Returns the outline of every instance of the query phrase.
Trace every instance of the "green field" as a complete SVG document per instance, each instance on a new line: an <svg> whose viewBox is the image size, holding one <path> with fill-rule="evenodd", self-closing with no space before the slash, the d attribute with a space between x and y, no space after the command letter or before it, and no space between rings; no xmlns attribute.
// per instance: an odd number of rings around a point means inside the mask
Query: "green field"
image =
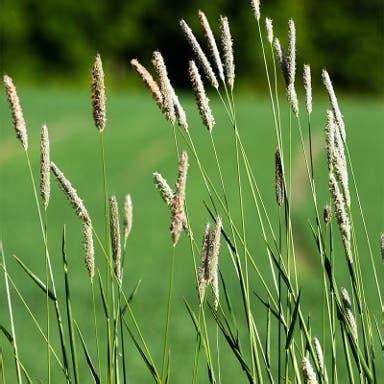
<svg viewBox="0 0 384 384"><path fill-rule="evenodd" d="M157 363L161 366L161 358L170 261L172 249L169 231L169 212L152 184L152 172L159 171L173 186L177 173L177 161L172 129L165 121L148 94L135 94L129 90L108 94L108 119L105 137L109 191L116 194L121 207L125 193L132 194L134 209L134 225L128 244L124 289L129 293L140 279L140 289L134 300L133 307ZM24 87L20 84L18 90L27 123L32 164L37 179L39 171L39 139L41 124L48 123L51 144L51 158L71 181L86 204L98 233L103 234L103 198L99 135L94 127L88 90L40 90ZM44 280L44 250L24 153L16 139L6 99L3 94L0 99L0 237L3 242L10 275L45 330L45 298L12 258L14 253ZM384 230L383 127L384 112L382 101L359 99L340 100L347 130L348 143L379 274L383 272L379 248L379 235ZM59 295L64 291L61 256L61 235L63 224L67 225L68 252L74 315L87 340L91 353L95 357L95 348L90 287L83 260L81 224L52 178L52 194L48 210L49 244ZM322 279L317 251L311 235L309 221L314 223L311 200L301 149L298 144L297 125L293 122L293 226L297 249L299 274L303 278L302 303L306 311L311 313L312 327L321 335ZM239 128L264 200L273 223L277 222L277 210L274 201L274 153L276 145L270 104L264 96L240 96L236 103ZM176 250L175 297L171 321L171 363L173 367L172 383L186 383L190 381L195 347L195 332L183 302L184 297L196 309L197 303L193 262L187 238L184 234ZM16 294L12 291L15 320L21 359L36 382L46 382L46 346ZM213 97L212 104L216 121L214 136L224 172L224 179L232 207L238 207L233 133L219 100ZM321 206L329 201L324 132L327 103L325 98L315 97L313 120L315 167L318 178L317 191ZM209 216L203 203L208 197L195 161L190 155L190 170L187 187L187 203L193 230L199 241ZM180 95L189 119L190 131L207 170L218 186L217 173L208 134L200 122L191 95ZM260 269L268 271L265 279L270 279L266 253L258 221L247 184L244 179L246 221L248 244ZM381 316L378 301L374 294L374 282L365 239L357 209L356 196L352 193L354 217L363 274L366 278L366 293L374 316ZM136 383L150 382L151 378L137 352L127 336L129 382ZM240 368L223 339L219 337L223 383L238 382ZM223 243L219 264L232 294L232 299L242 317L241 304L236 299L239 288L228 251ZM3 354L7 383L15 381L12 351L5 338L0 334L0 345ZM337 235L336 240L336 275L349 288L344 259ZM0 282L0 323L10 328L2 272ZM258 325L262 336L265 331L265 311L255 296L252 301L255 314L260 312ZM251 272L252 291L265 295L256 277ZM92 381L83 358L81 376L84 383ZM286 139L288 135L288 110L285 104L282 113ZM105 260L96 246L96 265L103 271ZM377 363L379 377L383 377L383 356L378 350ZM53 362L54 382L64 382L57 365ZM211 342L215 342L216 329L212 319L208 319L212 333ZM201 383L208 382L204 365L200 365ZM344 362L341 362L340 382L346 382ZM99 299L99 322L102 330L102 305ZM235 221L240 225L240 216L235 214ZM304 113L302 121L307 136Z"/></svg>

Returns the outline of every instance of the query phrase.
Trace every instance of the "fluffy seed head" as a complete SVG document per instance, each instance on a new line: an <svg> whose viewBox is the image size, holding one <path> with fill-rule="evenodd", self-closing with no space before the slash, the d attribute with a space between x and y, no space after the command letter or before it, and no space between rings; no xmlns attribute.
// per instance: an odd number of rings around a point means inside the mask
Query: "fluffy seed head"
<svg viewBox="0 0 384 384"><path fill-rule="evenodd" d="M322 71L322 77L323 83L327 91L329 99L335 118L337 124L340 130L341 135L344 142L346 140L346 136L345 127L341 112L338 103L335 92L334 91L332 83L328 73L324 68Z"/></svg>
<svg viewBox="0 0 384 384"><path fill-rule="evenodd" d="M188 124L185 111L180 102L178 97L173 88L174 87L171 87L172 93L172 97L174 105L175 114L178 125L182 128L187 131L188 129Z"/></svg>
<svg viewBox="0 0 384 384"><path fill-rule="evenodd" d="M85 264L88 271L89 276L91 280L93 279L94 275L95 266L94 261L94 249L92 232L92 228L91 224L87 222L83 222L83 242L85 254Z"/></svg>
<svg viewBox="0 0 384 384"><path fill-rule="evenodd" d="M260 18L260 1L258 0L251 0L251 7L254 13L254 15L257 21L259 22Z"/></svg>
<svg viewBox="0 0 384 384"><path fill-rule="evenodd" d="M137 59L132 59L130 62L132 67L133 67L142 79L151 92L154 100L155 102L162 111L163 108L163 97L161 93L160 89L157 83L147 69L142 65L141 65Z"/></svg>
<svg viewBox="0 0 384 384"><path fill-rule="evenodd" d="M289 84L294 84L295 80L296 66L296 31L294 22L291 18L288 23L288 55L287 60L288 66Z"/></svg>
<svg viewBox="0 0 384 384"><path fill-rule="evenodd" d="M109 199L110 224L111 245L112 251L112 256L114 264L114 268L115 276L121 281L121 253L120 232L119 219L118 206L116 196L112 195Z"/></svg>
<svg viewBox="0 0 384 384"><path fill-rule="evenodd" d="M308 114L312 114L312 96L311 75L311 70L309 65L305 64L304 67L303 76L303 80L305 92L305 99L306 107Z"/></svg>
<svg viewBox="0 0 384 384"><path fill-rule="evenodd" d="M344 311L345 320L349 327L353 337L357 340L357 327L355 318L353 314L352 308L352 304L347 290L343 287L340 289L340 293Z"/></svg>
<svg viewBox="0 0 384 384"><path fill-rule="evenodd" d="M325 224L328 225L330 223L331 219L331 210L330 206L326 205L324 209L323 215Z"/></svg>
<svg viewBox="0 0 384 384"><path fill-rule="evenodd" d="M302 364L303 366L303 370L304 382L307 384L316 384L318 383L316 375L310 362L308 358L306 356L303 360Z"/></svg>
<svg viewBox="0 0 384 384"><path fill-rule="evenodd" d="M297 116L298 116L299 112L299 107L297 95L295 88L294 83L290 83L288 86L287 91L287 95L288 101L291 107L293 113Z"/></svg>
<svg viewBox="0 0 384 384"><path fill-rule="evenodd" d="M125 196L124 207L124 235L125 241L126 241L131 231L133 222L133 208L131 196L132 195L128 194Z"/></svg>
<svg viewBox="0 0 384 384"><path fill-rule="evenodd" d="M199 20L204 32L206 38L208 43L208 47L211 53L212 57L214 61L219 74L219 78L223 81L225 80L224 75L223 65L220 56L216 41L211 28L207 19L204 13L200 9L199 12Z"/></svg>
<svg viewBox="0 0 384 384"><path fill-rule="evenodd" d="M208 257L210 246L210 236L211 238L210 224L208 223L205 228L203 236L203 240L199 266L197 275L198 279L198 288L200 300L201 304L205 297L205 293L207 284L209 279Z"/></svg>
<svg viewBox="0 0 384 384"><path fill-rule="evenodd" d="M188 165L188 156L186 151L182 151L179 158L179 163L178 176L176 184L176 191L172 202L171 213L171 235L174 247L177 244L185 222L185 211L184 207L185 201L185 194L187 175Z"/></svg>
<svg viewBox="0 0 384 384"><path fill-rule="evenodd" d="M265 19L265 24L267 35L268 42L271 44L273 43L274 36L273 35L273 26L272 19L268 18Z"/></svg>
<svg viewBox="0 0 384 384"><path fill-rule="evenodd" d="M217 217L216 221L216 225L212 231L210 244L209 259L208 263L209 265L209 280L211 283L214 279L215 275L217 275L218 263L218 259L220 248L220 239L222 227L222 221L220 217Z"/></svg>
<svg viewBox="0 0 384 384"><path fill-rule="evenodd" d="M16 136L25 150L29 149L28 148L28 139L25 122L16 88L11 77L4 75L3 80L8 101L11 109L13 122L16 132Z"/></svg>
<svg viewBox="0 0 384 384"><path fill-rule="evenodd" d="M233 51L233 43L230 31L228 19L227 17L220 16L221 38L222 42L222 46L224 58L224 63L226 79L227 83L232 90L234 86L235 74L234 58Z"/></svg>
<svg viewBox="0 0 384 384"><path fill-rule="evenodd" d="M280 65L285 84L288 88L289 80L288 71L288 67L286 57L283 49L278 38L275 38L273 44L275 51L277 57Z"/></svg>
<svg viewBox="0 0 384 384"><path fill-rule="evenodd" d="M88 212L85 207L82 200L79 197L76 190L73 187L69 181L64 175L61 171L56 165L55 163L51 162L51 169L55 176L61 188L66 195L69 201L73 207L77 215L84 223L91 224L91 221Z"/></svg>
<svg viewBox="0 0 384 384"><path fill-rule="evenodd" d="M210 83L214 88L218 89L219 85L218 81L209 61L206 56L197 40L194 35L191 29L188 25L184 20L180 20L180 25L182 29L187 40L195 54L207 78Z"/></svg>
<svg viewBox="0 0 384 384"><path fill-rule="evenodd" d="M41 131L40 148L40 192L44 208L47 209L49 201L50 193L50 155L49 142L48 129L46 125L44 124Z"/></svg>
<svg viewBox="0 0 384 384"><path fill-rule="evenodd" d="M328 379L325 365L323 353L320 342L319 342L318 338L314 337L313 340L314 347L317 359L322 376L324 379L325 383L328 383Z"/></svg>
<svg viewBox="0 0 384 384"><path fill-rule="evenodd" d="M166 180L164 179L160 173L154 172L153 175L153 180L156 188L159 192L161 197L163 200L167 205L167 206L171 207L173 199L174 199L174 193L171 188L168 184Z"/></svg>
<svg viewBox="0 0 384 384"><path fill-rule="evenodd" d="M209 106L209 100L206 94L204 86L197 67L194 61L192 59L189 63L189 77L191 81L195 96L196 101L203 124L207 127L210 133L211 132L215 123L214 116L213 118L212 112Z"/></svg>
<svg viewBox="0 0 384 384"><path fill-rule="evenodd" d="M153 51L152 61L153 65L157 74L163 101L162 108L163 106L163 112L167 120L174 124L176 118L175 113L173 95L173 91L168 75L166 66L163 57L159 51Z"/></svg>
<svg viewBox="0 0 384 384"><path fill-rule="evenodd" d="M336 216L343 244L345 249L346 255L350 263L352 263L351 238L351 229L349 217L347 212L346 205L344 198L340 190L334 174L331 171L329 178L329 187L333 201L334 201L335 209Z"/></svg>
<svg viewBox="0 0 384 384"><path fill-rule="evenodd" d="M104 81L104 73L101 59L99 54L97 54L92 70L92 84L91 88L92 94L92 100L93 116L96 127L100 132L104 130L106 123L106 99Z"/></svg>
<svg viewBox="0 0 384 384"><path fill-rule="evenodd" d="M284 190L283 173L281 160L281 156L279 148L277 148L275 154L275 191L276 201L279 206L281 206L284 202L285 193Z"/></svg>

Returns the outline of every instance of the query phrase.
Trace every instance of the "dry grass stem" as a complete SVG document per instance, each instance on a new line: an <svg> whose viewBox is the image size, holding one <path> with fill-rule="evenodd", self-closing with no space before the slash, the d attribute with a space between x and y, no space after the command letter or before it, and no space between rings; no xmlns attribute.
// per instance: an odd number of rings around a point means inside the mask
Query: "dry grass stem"
<svg viewBox="0 0 384 384"><path fill-rule="evenodd" d="M124 237L126 241L132 229L133 221L133 208L131 196L132 195L128 194L125 196L124 207Z"/></svg>
<svg viewBox="0 0 384 384"><path fill-rule="evenodd" d="M121 251L120 232L119 217L118 206L116 196L112 195L109 199L110 224L111 245L112 251L112 256L114 264L114 272L116 277L121 281Z"/></svg>
<svg viewBox="0 0 384 384"><path fill-rule="evenodd" d="M226 79L227 83L232 90L234 86L235 76L235 70L233 50L233 42L229 26L228 18L226 17L220 16L221 39L224 58L224 64Z"/></svg>
<svg viewBox="0 0 384 384"><path fill-rule="evenodd" d="M83 222L83 242L85 254L85 264L88 271L89 276L91 280L93 279L95 271L94 254L94 248L92 232L92 227L90 223L88 222Z"/></svg>
<svg viewBox="0 0 384 384"><path fill-rule="evenodd" d="M101 59L99 54L97 54L92 70L92 83L91 87L92 95L92 100L93 116L96 128L101 132L105 129L106 121L106 100L104 80L104 73Z"/></svg>
<svg viewBox="0 0 384 384"><path fill-rule="evenodd" d="M173 93L173 89L170 82L168 75L166 66L163 57L159 51L154 51L152 58L152 62L158 77L159 84L163 102L163 112L167 120L168 120L173 124L176 119L174 106Z"/></svg>
<svg viewBox="0 0 384 384"><path fill-rule="evenodd" d="M305 94L305 99L306 107L308 114L312 114L312 95L311 74L311 70L309 65L305 64L304 66L303 75L303 79Z"/></svg>
<svg viewBox="0 0 384 384"><path fill-rule="evenodd" d="M177 244L185 222L185 211L184 207L185 201L185 195L187 175L188 165L188 156L186 150L180 153L179 161L178 176L176 184L176 189L172 203L171 210L171 235L174 247Z"/></svg>
<svg viewBox="0 0 384 384"><path fill-rule="evenodd" d="M151 92L154 100L155 102L162 111L163 108L163 97L161 93L160 89L157 83L147 69L136 59L132 59L130 62L132 67L133 67L142 79Z"/></svg>
<svg viewBox="0 0 384 384"><path fill-rule="evenodd" d="M44 124L41 131L40 148L40 192L44 208L47 209L49 201L50 195L50 151L49 142L48 129L46 125Z"/></svg>
<svg viewBox="0 0 384 384"><path fill-rule="evenodd" d="M73 207L78 217L85 223L90 225L91 221L88 212L85 207L82 200L79 197L75 189L61 171L56 165L55 163L51 162L51 169L56 177L61 188L67 197L69 201Z"/></svg>
<svg viewBox="0 0 384 384"><path fill-rule="evenodd" d="M17 94L16 88L11 77L4 75L3 79L6 93L11 110L13 122L18 140L20 141L25 151L28 149L28 138L26 129L26 125L20 103L19 98Z"/></svg>
<svg viewBox="0 0 384 384"><path fill-rule="evenodd" d="M208 128L209 132L211 132L215 124L215 121L210 107L209 106L209 100L206 94L204 86L202 80L195 62L192 59L189 63L189 77L191 81L195 96L196 101L203 124Z"/></svg>
<svg viewBox="0 0 384 384"><path fill-rule="evenodd" d="M218 89L219 85L218 81L209 61L206 56L197 40L194 35L191 29L188 25L184 20L180 20L180 25L189 44L196 55L199 62L207 78L210 83L214 88Z"/></svg>
<svg viewBox="0 0 384 384"><path fill-rule="evenodd" d="M211 28L205 14L200 9L199 11L199 20L204 32L206 38L208 43L208 47L211 53L213 59L215 63L218 70L219 76L219 78L223 81L225 80L224 76L224 72L223 65L221 60L219 51L217 46L216 41Z"/></svg>

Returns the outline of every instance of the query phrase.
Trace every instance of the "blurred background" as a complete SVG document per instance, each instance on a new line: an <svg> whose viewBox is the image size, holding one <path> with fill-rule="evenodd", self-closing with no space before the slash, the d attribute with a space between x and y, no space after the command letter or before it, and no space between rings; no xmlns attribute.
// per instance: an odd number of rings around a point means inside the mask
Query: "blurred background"
<svg viewBox="0 0 384 384"><path fill-rule="evenodd" d="M131 83L132 73L128 71L129 61L132 57L139 57L145 64L149 64L151 52L159 48L165 56L174 84L186 86L186 58L190 57L190 51L178 26L178 19L185 18L198 36L203 37L197 18L197 11L200 7L207 15L214 30L218 29L217 17L222 13L229 17L234 38L238 81L237 85L245 88L258 87L263 80L260 76L255 77L262 65L255 36L256 27L247 1L218 0L212 1L190 0L179 1L171 0L100 1L88 0L2 0L0 17L1 35L1 53L0 70L28 82L69 82L88 81L89 68L96 52L101 54L108 73L109 81L118 84ZM262 2L263 16L273 18L276 34L285 46L287 19L294 17L298 32L298 63L310 62L316 74L325 64L339 88L349 92L379 94L384 93L383 60L384 56L383 25L383 15L384 3L380 0L324 0L320 3L316 0L272 0Z"/></svg>

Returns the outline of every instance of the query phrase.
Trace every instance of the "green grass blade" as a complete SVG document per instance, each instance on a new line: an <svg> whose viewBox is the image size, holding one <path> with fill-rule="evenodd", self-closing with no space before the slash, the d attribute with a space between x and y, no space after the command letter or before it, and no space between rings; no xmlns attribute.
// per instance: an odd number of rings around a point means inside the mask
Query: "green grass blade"
<svg viewBox="0 0 384 384"><path fill-rule="evenodd" d="M288 331L285 348L287 349L290 347L293 336L294 329L297 322L299 305L300 301L301 294L301 290L299 290L299 292L295 305L290 326L288 330Z"/></svg>

